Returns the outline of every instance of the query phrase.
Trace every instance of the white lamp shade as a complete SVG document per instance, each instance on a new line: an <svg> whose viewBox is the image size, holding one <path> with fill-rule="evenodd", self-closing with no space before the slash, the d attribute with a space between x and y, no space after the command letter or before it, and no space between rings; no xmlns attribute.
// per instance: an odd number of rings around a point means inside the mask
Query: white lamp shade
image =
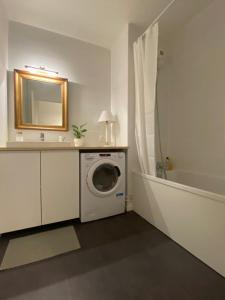
<svg viewBox="0 0 225 300"><path fill-rule="evenodd" d="M111 113L111 112L104 110L101 112L101 114L98 120L99 123L104 122L108 122L110 123L115 122L115 119Z"/></svg>

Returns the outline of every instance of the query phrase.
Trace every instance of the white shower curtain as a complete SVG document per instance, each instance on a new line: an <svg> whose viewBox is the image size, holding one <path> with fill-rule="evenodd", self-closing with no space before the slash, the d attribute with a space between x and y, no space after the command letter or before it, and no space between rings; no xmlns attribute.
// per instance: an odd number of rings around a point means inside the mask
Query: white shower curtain
<svg viewBox="0 0 225 300"><path fill-rule="evenodd" d="M155 176L156 174L155 147L155 103L156 91L157 69L158 43L158 22L148 28L144 36L139 37L137 41L134 44L134 53L135 75L135 135L140 165L143 173Z"/></svg>

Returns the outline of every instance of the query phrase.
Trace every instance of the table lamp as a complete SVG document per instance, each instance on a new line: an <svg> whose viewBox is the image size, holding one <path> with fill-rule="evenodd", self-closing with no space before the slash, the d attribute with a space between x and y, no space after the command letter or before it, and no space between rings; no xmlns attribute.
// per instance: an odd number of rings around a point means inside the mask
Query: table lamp
<svg viewBox="0 0 225 300"><path fill-rule="evenodd" d="M110 145L108 132L108 128L109 124L114 123L115 121L114 117L113 117L112 113L106 110L103 110L101 113L101 114L98 120L99 123L104 123L105 125L105 142L104 146L108 146Z"/></svg>

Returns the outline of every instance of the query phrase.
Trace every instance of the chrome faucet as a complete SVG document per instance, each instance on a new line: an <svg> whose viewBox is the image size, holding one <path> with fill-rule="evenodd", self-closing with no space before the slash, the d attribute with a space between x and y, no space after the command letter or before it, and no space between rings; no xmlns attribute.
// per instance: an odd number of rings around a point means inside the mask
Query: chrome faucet
<svg viewBox="0 0 225 300"><path fill-rule="evenodd" d="M45 141L45 135L42 131L40 134L40 139L41 141Z"/></svg>
<svg viewBox="0 0 225 300"><path fill-rule="evenodd" d="M166 167L164 162L158 161L157 160L156 167L156 173L157 177L167 179Z"/></svg>

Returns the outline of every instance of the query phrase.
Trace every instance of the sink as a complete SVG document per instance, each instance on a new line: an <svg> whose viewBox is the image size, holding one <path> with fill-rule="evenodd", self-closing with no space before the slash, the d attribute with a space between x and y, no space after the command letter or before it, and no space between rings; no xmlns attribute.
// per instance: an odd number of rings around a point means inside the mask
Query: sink
<svg viewBox="0 0 225 300"><path fill-rule="evenodd" d="M57 148L74 147L74 143L71 141L65 141L61 142L53 141L27 141L19 142L15 141L11 142L12 141L8 142L7 143L7 147L12 148L49 148L53 147Z"/></svg>

